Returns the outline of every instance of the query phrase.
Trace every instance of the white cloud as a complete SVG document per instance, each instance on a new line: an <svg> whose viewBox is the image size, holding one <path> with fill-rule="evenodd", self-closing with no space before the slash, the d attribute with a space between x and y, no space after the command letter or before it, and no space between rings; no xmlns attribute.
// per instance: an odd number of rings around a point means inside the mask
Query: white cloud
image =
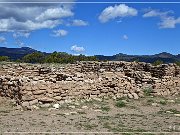
<svg viewBox="0 0 180 135"><path fill-rule="evenodd" d="M32 48L32 46L28 45L19 39L16 39L15 45L16 44L20 47L27 47Z"/></svg>
<svg viewBox="0 0 180 135"><path fill-rule="evenodd" d="M2 44L6 43L6 38L2 36L0 36L0 43L4 43Z"/></svg>
<svg viewBox="0 0 180 135"><path fill-rule="evenodd" d="M100 15L99 18L100 22L104 23L109 21L110 20L114 19L118 17L121 18L121 17L136 16L138 13L138 11L134 8L128 6L124 4L120 4L120 5L110 6L104 9Z"/></svg>
<svg viewBox="0 0 180 135"><path fill-rule="evenodd" d="M66 36L68 33L68 31L64 30L54 30L53 33L55 34L51 35L55 37L59 37Z"/></svg>
<svg viewBox="0 0 180 135"><path fill-rule="evenodd" d="M180 24L180 17L179 17L175 19L174 17L170 16L168 17L162 18L160 23L158 23L160 29L161 28L175 28L176 26L176 24Z"/></svg>
<svg viewBox="0 0 180 135"><path fill-rule="evenodd" d="M128 40L128 36L127 35L123 35L123 37L122 37L124 40Z"/></svg>
<svg viewBox="0 0 180 135"><path fill-rule="evenodd" d="M158 17L160 18L160 22L158 24L159 28L164 28L162 29L167 28L175 28L177 24L180 24L180 17L176 18L170 14L174 13L172 12L174 11L170 11L162 12L158 10L152 10L150 11L149 11L143 15L144 18L153 17Z"/></svg>
<svg viewBox="0 0 180 135"><path fill-rule="evenodd" d="M166 16L170 13L174 13L172 11L162 12L161 12L157 10L151 10L149 11L143 15L144 18L149 17L157 17L157 16L161 17Z"/></svg>
<svg viewBox="0 0 180 135"><path fill-rule="evenodd" d="M76 53L83 53L85 51L84 47L80 47L76 45L74 45L71 47L71 51L75 52Z"/></svg>
<svg viewBox="0 0 180 135"><path fill-rule="evenodd" d="M7 32L25 31L31 31L40 29L45 28L53 28L60 24L62 23L58 20L48 20L41 22L34 22L30 20L28 20L24 22L19 22L17 21L13 18L10 18L6 19L0 19L0 31Z"/></svg>
<svg viewBox="0 0 180 135"><path fill-rule="evenodd" d="M14 34L13 32L13 37L16 38L23 37L27 38L31 35L30 34L29 32L15 32Z"/></svg>
<svg viewBox="0 0 180 135"><path fill-rule="evenodd" d="M77 20L73 20L72 22L72 26L87 26L88 24L88 22L81 20L75 19Z"/></svg>
<svg viewBox="0 0 180 135"><path fill-rule="evenodd" d="M18 41L17 39L15 43L20 47L25 47L25 43L19 40Z"/></svg>
<svg viewBox="0 0 180 135"><path fill-rule="evenodd" d="M52 3L47 4L41 3L32 4L34 3L25 4L17 3L19 4L12 3L10 4L0 4L0 32L8 32L27 31L31 31L46 28L53 28L61 24L64 18L67 17L73 16L74 14L72 11L73 7L73 4L57 4ZM47 0L37 0L40 2L45 1L49 1ZM0 0L0 2L6 2L6 0ZM30 2L35 0L24 0ZM19 1L17 0L13 0L14 2ZM66 0L69 1L75 1L73 0ZM59 2L63 0L58 0Z"/></svg>
<svg viewBox="0 0 180 135"><path fill-rule="evenodd" d="M61 8L52 8L48 9L42 13L38 16L37 16L35 20L40 21L42 21L52 19L57 19L71 16L75 15L74 14L70 9L66 8L59 7Z"/></svg>

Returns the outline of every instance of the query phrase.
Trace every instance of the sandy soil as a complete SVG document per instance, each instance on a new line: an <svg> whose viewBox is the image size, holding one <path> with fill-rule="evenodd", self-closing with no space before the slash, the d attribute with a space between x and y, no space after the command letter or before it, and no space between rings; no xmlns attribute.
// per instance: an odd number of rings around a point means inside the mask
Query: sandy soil
<svg viewBox="0 0 180 135"><path fill-rule="evenodd" d="M18 134L23 133L30 134L59 134L64 132L64 134L74 134L72 133L81 134L114 134L114 133L127 135L136 134L162 134L180 134L180 97L165 99L163 98L148 97L137 100L121 99L115 100L111 99L100 101L96 100L84 101L80 101L69 103L65 103L61 105L59 109L47 108L41 108L37 110L29 111L31 110L17 110L17 107L12 105L10 101L0 97L0 130L1 134ZM153 133L146 133L151 132Z"/></svg>

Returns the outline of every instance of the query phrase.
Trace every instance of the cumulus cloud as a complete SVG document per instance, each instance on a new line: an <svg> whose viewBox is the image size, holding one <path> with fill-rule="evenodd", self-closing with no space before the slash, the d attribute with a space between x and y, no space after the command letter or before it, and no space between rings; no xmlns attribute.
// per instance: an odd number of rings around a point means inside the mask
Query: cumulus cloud
<svg viewBox="0 0 180 135"><path fill-rule="evenodd" d="M15 32L14 34L13 32L13 37L16 38L23 37L27 38L31 35L30 34L29 32Z"/></svg>
<svg viewBox="0 0 180 135"><path fill-rule="evenodd" d="M45 28L53 28L60 24L62 23L58 20L48 20L41 22L34 22L30 20L24 21L25 22L20 22L16 20L13 18L9 18L7 19L0 19L0 31L3 32L8 32L23 31L31 31L40 29Z"/></svg>
<svg viewBox="0 0 180 135"><path fill-rule="evenodd" d="M25 4L21 3L17 4L13 3L14 4L0 4L0 32L7 32L26 31L31 31L46 28L50 28L50 29L55 27L62 23L62 20L67 17L73 16L74 14L72 11L73 5L71 4L56 4L52 3L52 4L39 3L33 4L34 3ZM45 1L49 1L47 0L37 0L40 2ZM5 2L5 0L0 0L0 2ZM35 0L28 0L29 3L30 2ZM75 1L73 0L67 0L70 1ZM13 1L17 1L19 0L15 0ZM58 0L60 1L62 0Z"/></svg>
<svg viewBox="0 0 180 135"><path fill-rule="evenodd" d="M71 47L71 51L75 52L76 53L83 53L85 51L84 47L80 47L76 45L74 45Z"/></svg>
<svg viewBox="0 0 180 135"><path fill-rule="evenodd" d="M68 33L68 31L64 30L60 29L62 30L55 30L53 31L53 35L51 35L55 37L59 37L66 36Z"/></svg>
<svg viewBox="0 0 180 135"><path fill-rule="evenodd" d="M128 36L127 35L123 35L122 37L124 40L128 40Z"/></svg>
<svg viewBox="0 0 180 135"><path fill-rule="evenodd" d="M59 7L61 8L52 8L48 9L35 18L35 20L40 21L42 21L52 19L57 19L67 17L75 15L74 14L70 9L66 8Z"/></svg>
<svg viewBox="0 0 180 135"><path fill-rule="evenodd" d="M88 22L81 20L75 19L77 20L73 20L72 22L72 26L87 26L88 24Z"/></svg>
<svg viewBox="0 0 180 135"><path fill-rule="evenodd" d="M18 39L18 41L17 39L15 43L20 47L25 47L26 46L24 42L23 42Z"/></svg>
<svg viewBox="0 0 180 135"><path fill-rule="evenodd" d="M149 11L143 15L144 18L153 17L158 17L160 18L160 22L158 24L159 28L175 28L177 24L180 24L180 17L176 18L173 16L172 17L173 11L170 11L162 12L158 10L151 10Z"/></svg>
<svg viewBox="0 0 180 135"><path fill-rule="evenodd" d="M0 36L0 43L1 43L5 44L6 42L6 38L2 36Z"/></svg>
<svg viewBox="0 0 180 135"><path fill-rule="evenodd" d="M162 12L161 12L157 10L151 10L149 11L142 16L146 18L147 17L154 17L161 16L159 17L166 16L171 13L174 13L172 11Z"/></svg>
<svg viewBox="0 0 180 135"><path fill-rule="evenodd" d="M104 9L100 15L99 18L100 22L104 23L109 21L110 20L117 18L119 18L131 16L136 16L138 13L138 11L134 8L128 6L124 4L120 4L120 5L110 6Z"/></svg>

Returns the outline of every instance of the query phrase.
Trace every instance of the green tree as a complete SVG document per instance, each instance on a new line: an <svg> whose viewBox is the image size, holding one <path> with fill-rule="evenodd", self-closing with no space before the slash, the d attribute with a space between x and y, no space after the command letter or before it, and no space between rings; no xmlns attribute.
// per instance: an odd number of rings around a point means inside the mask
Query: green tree
<svg viewBox="0 0 180 135"><path fill-rule="evenodd" d="M37 52L33 52L35 53L29 54L27 55L22 58L22 61L28 63L44 63L44 61L45 57L43 53Z"/></svg>
<svg viewBox="0 0 180 135"><path fill-rule="evenodd" d="M0 56L0 61L9 61L9 57L7 56Z"/></svg>
<svg viewBox="0 0 180 135"><path fill-rule="evenodd" d="M180 66L180 61L176 61L176 63L175 61L176 65Z"/></svg>
<svg viewBox="0 0 180 135"><path fill-rule="evenodd" d="M163 64L163 61L161 60L157 60L152 64L155 66Z"/></svg>

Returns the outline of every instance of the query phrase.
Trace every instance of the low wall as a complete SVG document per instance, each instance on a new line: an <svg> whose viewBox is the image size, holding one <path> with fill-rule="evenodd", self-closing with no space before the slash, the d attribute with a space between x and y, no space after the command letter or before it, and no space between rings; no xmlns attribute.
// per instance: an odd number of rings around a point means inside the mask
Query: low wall
<svg viewBox="0 0 180 135"><path fill-rule="evenodd" d="M22 64L8 63L0 65L0 96L9 97L16 100L19 105L25 102L31 105L41 102L41 103L45 103L56 102L64 100L75 100L79 99L100 98L104 98L111 97L115 98L126 97L134 99L137 99L144 96L144 90L148 90L152 95L159 96L174 96L180 94L180 67L174 64L165 64L158 66L153 66L147 63L123 62L79 62L75 64L59 65L54 65Z"/></svg>

